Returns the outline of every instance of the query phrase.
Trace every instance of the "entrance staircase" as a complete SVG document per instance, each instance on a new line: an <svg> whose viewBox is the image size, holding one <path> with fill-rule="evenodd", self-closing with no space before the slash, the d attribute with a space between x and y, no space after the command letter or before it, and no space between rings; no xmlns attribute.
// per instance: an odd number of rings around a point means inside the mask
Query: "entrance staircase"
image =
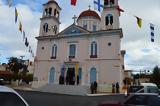
<svg viewBox="0 0 160 106"><path fill-rule="evenodd" d="M83 95L83 96L88 94L89 92L90 94L90 90L89 86L82 85L76 86L78 85L66 85L52 84L47 84L43 86L36 89L37 91L46 92L55 93L62 94L77 95Z"/></svg>

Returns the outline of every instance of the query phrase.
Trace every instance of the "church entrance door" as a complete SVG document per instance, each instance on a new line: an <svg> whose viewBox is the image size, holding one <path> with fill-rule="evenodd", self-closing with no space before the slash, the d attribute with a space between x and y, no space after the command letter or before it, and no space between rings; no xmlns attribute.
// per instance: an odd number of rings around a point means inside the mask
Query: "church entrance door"
<svg viewBox="0 0 160 106"><path fill-rule="evenodd" d="M73 85L75 84L75 68L68 68L66 78L66 84Z"/></svg>

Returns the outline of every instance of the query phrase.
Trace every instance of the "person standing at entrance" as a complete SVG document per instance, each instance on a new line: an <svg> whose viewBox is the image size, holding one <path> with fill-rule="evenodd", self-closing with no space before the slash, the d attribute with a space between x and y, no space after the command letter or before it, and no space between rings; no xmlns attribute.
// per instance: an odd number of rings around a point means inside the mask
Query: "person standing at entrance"
<svg viewBox="0 0 160 106"><path fill-rule="evenodd" d="M79 75L77 75L77 85L79 85Z"/></svg>
<svg viewBox="0 0 160 106"><path fill-rule="evenodd" d="M116 86L116 93L119 93L119 83L117 81Z"/></svg>
<svg viewBox="0 0 160 106"><path fill-rule="evenodd" d="M97 87L98 85L96 81L94 81L94 93L97 93Z"/></svg>
<svg viewBox="0 0 160 106"><path fill-rule="evenodd" d="M91 93L92 94L94 94L94 83L92 82L90 87Z"/></svg>
<svg viewBox="0 0 160 106"><path fill-rule="evenodd" d="M115 85L116 84L112 83L112 93L115 93Z"/></svg>

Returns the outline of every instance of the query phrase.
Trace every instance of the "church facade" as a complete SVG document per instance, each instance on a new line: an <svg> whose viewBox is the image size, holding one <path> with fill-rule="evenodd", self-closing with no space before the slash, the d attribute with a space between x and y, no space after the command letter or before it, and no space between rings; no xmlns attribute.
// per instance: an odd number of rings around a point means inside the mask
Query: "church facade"
<svg viewBox="0 0 160 106"><path fill-rule="evenodd" d="M55 84L66 85L71 86L69 85L82 86L80 85L90 86L91 83L95 81L97 82L99 87L110 85L117 82L121 85L123 84L124 60L125 51L121 49L121 45L120 47L122 36L123 38L123 33L121 28L119 28L119 18L120 14L117 9L118 5L118 0L108 0L108 2L104 2L104 7L100 17L95 11L89 9L84 11L79 15L77 19L74 16L74 23L59 33L60 19L59 21L61 8L55 0L50 0L44 5L44 9L43 14L41 20L39 36L35 38L38 40L37 47L35 63L34 79L33 86L35 89L46 84Z"/></svg>

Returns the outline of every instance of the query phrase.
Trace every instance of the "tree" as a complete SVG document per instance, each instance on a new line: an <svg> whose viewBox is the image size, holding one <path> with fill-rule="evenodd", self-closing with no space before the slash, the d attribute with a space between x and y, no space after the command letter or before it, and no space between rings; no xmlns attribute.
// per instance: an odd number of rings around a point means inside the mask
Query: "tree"
<svg viewBox="0 0 160 106"><path fill-rule="evenodd" d="M152 82L158 85L160 85L160 69L157 65L153 70L153 72L151 76L151 80L150 78L151 82Z"/></svg>
<svg viewBox="0 0 160 106"><path fill-rule="evenodd" d="M8 64L9 68L10 71L14 72L14 74L13 79L16 80L21 81L19 80L23 79L24 75L25 77L28 71L27 67L28 68L29 67L25 64L26 60L19 59L15 57L10 57L9 60Z"/></svg>

